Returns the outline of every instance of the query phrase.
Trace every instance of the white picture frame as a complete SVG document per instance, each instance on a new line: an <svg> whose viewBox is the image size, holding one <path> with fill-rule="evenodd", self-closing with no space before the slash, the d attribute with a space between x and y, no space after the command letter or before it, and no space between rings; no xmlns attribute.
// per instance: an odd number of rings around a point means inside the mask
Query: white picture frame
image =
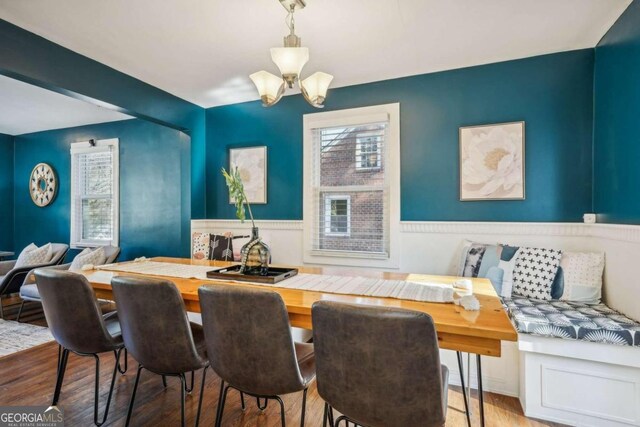
<svg viewBox="0 0 640 427"><path fill-rule="evenodd" d="M252 204L267 204L267 146L253 146L249 147L229 148L229 171L233 170L237 167L240 173L243 183L248 202ZM234 205L234 199L229 195L229 203Z"/></svg>
<svg viewBox="0 0 640 427"><path fill-rule="evenodd" d="M514 122L484 125L461 127L459 131L459 161L460 201L505 200L525 200L525 121Z"/></svg>

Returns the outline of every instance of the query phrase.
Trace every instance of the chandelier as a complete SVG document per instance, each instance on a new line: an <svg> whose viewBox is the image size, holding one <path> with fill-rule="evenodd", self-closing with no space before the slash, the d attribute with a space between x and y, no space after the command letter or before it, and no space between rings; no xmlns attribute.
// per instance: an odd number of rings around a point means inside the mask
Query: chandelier
<svg viewBox="0 0 640 427"><path fill-rule="evenodd" d="M286 89L285 84L290 90L297 81L302 94L309 104L317 108L323 108L328 88L334 76L323 72L316 72L303 80L300 74L302 69L309 59L309 49L301 46L301 38L295 34L295 27L294 12L305 7L305 0L279 0L288 13L285 21L290 31L288 35L284 37L284 47L270 48L272 61L276 64L280 72L280 76L261 70L249 76L257 88L264 107L274 106L282 97Z"/></svg>

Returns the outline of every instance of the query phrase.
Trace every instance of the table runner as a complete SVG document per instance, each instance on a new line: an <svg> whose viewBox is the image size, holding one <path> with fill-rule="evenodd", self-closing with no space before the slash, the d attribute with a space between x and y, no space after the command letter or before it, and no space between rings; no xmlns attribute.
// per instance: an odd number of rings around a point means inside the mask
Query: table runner
<svg viewBox="0 0 640 427"><path fill-rule="evenodd" d="M354 276L319 275L313 274L299 273L295 276L274 284L246 282L239 282L271 287L341 294L410 300L424 302L435 302L446 303L453 302L454 291L452 285L438 283L398 280L392 280ZM206 273L216 268L210 266L190 265L149 261L141 261L107 265L98 267L101 270L189 279L195 279L213 282L222 281L226 282L235 281L231 278L220 280L206 278Z"/></svg>

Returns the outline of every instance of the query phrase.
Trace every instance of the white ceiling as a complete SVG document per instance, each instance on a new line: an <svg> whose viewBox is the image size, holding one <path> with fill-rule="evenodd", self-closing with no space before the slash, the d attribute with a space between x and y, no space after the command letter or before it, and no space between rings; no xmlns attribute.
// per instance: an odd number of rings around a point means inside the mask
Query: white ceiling
<svg viewBox="0 0 640 427"><path fill-rule="evenodd" d="M321 70L335 75L333 87L343 86L595 46L632 0L307 0L307 7L296 14L297 32L310 50L311 59L303 71L303 76ZM282 37L287 31L284 21L286 13L277 0L108 0L0 0L0 17L48 39L199 105L207 107L257 99L256 92L247 76L260 69L278 70L270 60L268 48L282 45Z"/></svg>
<svg viewBox="0 0 640 427"><path fill-rule="evenodd" d="M123 114L63 95L6 77L0 75L0 133L16 135L47 130L64 128L129 119L130 116Z"/></svg>

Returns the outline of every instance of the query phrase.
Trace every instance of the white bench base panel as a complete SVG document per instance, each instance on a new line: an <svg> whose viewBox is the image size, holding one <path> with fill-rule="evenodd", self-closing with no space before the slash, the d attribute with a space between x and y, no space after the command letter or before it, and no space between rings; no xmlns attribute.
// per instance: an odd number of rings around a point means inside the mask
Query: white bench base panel
<svg viewBox="0 0 640 427"><path fill-rule="evenodd" d="M607 427L612 426L640 426L640 349L631 347L620 347L611 345L540 337L523 334L519 334L520 362L520 400L526 416L570 425Z"/></svg>

